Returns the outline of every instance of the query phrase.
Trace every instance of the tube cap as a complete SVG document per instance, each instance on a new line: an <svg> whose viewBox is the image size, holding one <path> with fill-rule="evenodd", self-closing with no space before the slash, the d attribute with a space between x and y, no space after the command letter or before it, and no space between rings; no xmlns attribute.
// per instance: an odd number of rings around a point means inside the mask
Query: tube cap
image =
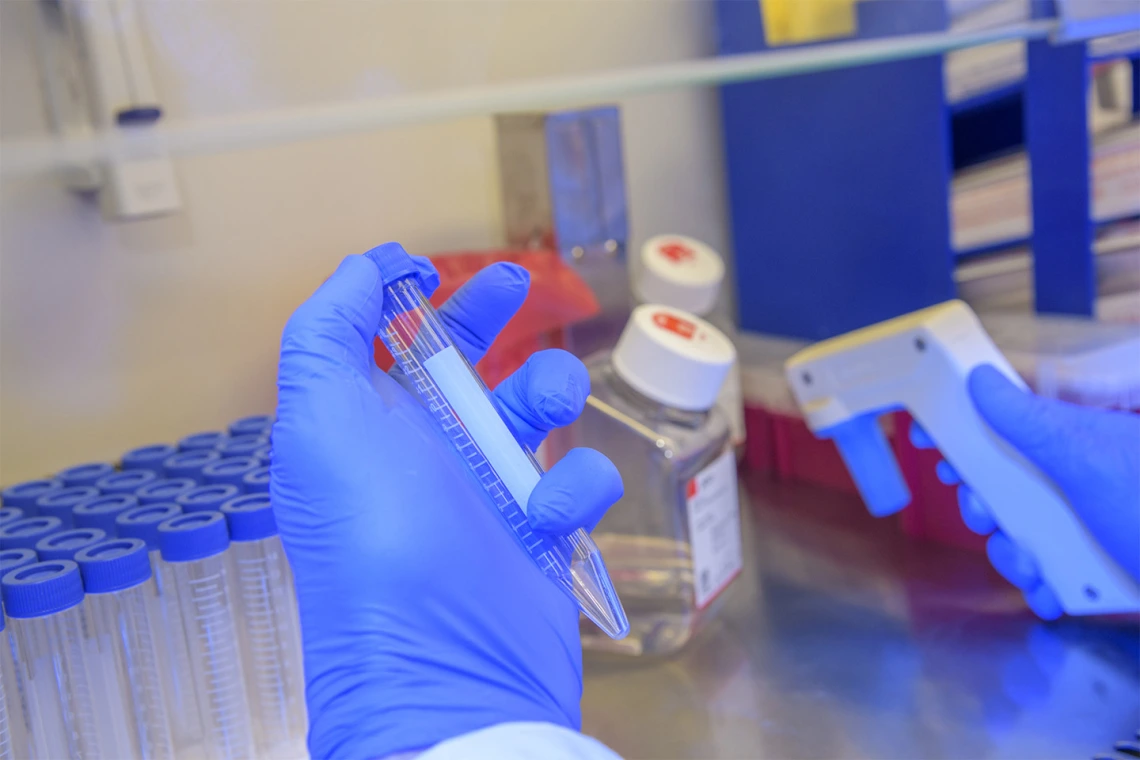
<svg viewBox="0 0 1140 760"><path fill-rule="evenodd" d="M184 437L178 442L177 447L179 451L187 451L199 449L213 449L220 443L228 437L225 432L217 431L206 431L197 433Z"/></svg>
<svg viewBox="0 0 1140 760"><path fill-rule="evenodd" d="M131 538L118 538L103 541L86 547L76 553L74 560L78 565L86 593L92 594L109 593L132 588L146 581L152 575L146 543L142 540Z"/></svg>
<svg viewBox="0 0 1140 760"><path fill-rule="evenodd" d="M35 544L35 550L41 561L73 559L76 552L92 544L104 541L107 537L106 531L95 528L81 528L57 532L41 539Z"/></svg>
<svg viewBox="0 0 1140 760"><path fill-rule="evenodd" d="M38 557L34 550L30 548L13 548L0 551L0 577L9 571L38 561Z"/></svg>
<svg viewBox="0 0 1140 760"><path fill-rule="evenodd" d="M109 463L100 463L96 462L77 465L58 472L56 477L63 482L65 486L83 486L92 485L101 478L114 472L114 466Z"/></svg>
<svg viewBox="0 0 1140 760"><path fill-rule="evenodd" d="M202 479L209 484L232 484L238 487L240 493L242 480L245 474L261 467L262 463L259 458L252 456L231 456L210 464L202 469Z"/></svg>
<svg viewBox="0 0 1140 760"><path fill-rule="evenodd" d="M612 353L612 363L617 374L635 390L664 405L685 411L703 411L712 407L728 373L736 359L735 349L731 341L712 325L688 313L665 306L646 304L635 308Z"/></svg>
<svg viewBox="0 0 1140 760"><path fill-rule="evenodd" d="M195 487L198 483L190 478L174 478L155 481L137 489L134 494L141 504L164 503L172 502L178 495Z"/></svg>
<svg viewBox="0 0 1140 760"><path fill-rule="evenodd" d="M223 503L239 495L241 492L238 486L231 484L200 485L179 495L174 501L182 507L183 513L189 513L207 511L217 511Z"/></svg>
<svg viewBox="0 0 1140 760"><path fill-rule="evenodd" d="M268 435L275 420L274 416L270 415L256 415L241 418L230 423L228 427L228 431L231 436L239 436L247 434L253 434Z"/></svg>
<svg viewBox="0 0 1140 760"><path fill-rule="evenodd" d="M438 273L426 258L410 256L399 243L389 242L376 247L363 254L378 267L383 284L390 284L407 277L412 276L416 278L419 286L426 297L437 289L440 281Z"/></svg>
<svg viewBox="0 0 1140 760"><path fill-rule="evenodd" d="M34 515L36 501L42 496L52 491L64 488L63 482L57 479L39 479L16 484L4 489L0 496L3 506L17 507L25 510L28 516Z"/></svg>
<svg viewBox="0 0 1140 760"><path fill-rule="evenodd" d="M158 471L161 467L162 462L177 452L177 448L168 444L153 444L133 449L123 454L121 464L123 470L147 469Z"/></svg>
<svg viewBox="0 0 1140 760"><path fill-rule="evenodd" d="M64 529L64 525L58 517L44 516L37 516L18 520L0 527L0 548L6 549L15 548L21 548L34 549L35 545L41 538Z"/></svg>
<svg viewBox="0 0 1140 760"><path fill-rule="evenodd" d="M99 528L106 532L109 538L117 535L116 518L121 512L139 506L139 502L135 496L128 494L117 494L115 495L106 495L87 500L75 506L72 513L73 517L73 523L76 528Z"/></svg>
<svg viewBox="0 0 1140 760"><path fill-rule="evenodd" d="M140 487L154 481L158 480L157 472L145 469L133 469L107 475L95 483L95 487L105 494L132 494Z"/></svg>
<svg viewBox="0 0 1140 760"><path fill-rule="evenodd" d="M225 552L229 545L228 531L224 515L216 511L185 514L165 520L158 527L159 544L162 558L168 562L185 562L199 560Z"/></svg>
<svg viewBox="0 0 1140 760"><path fill-rule="evenodd" d="M675 235L663 235L651 238L644 243L640 252L640 264L633 279L633 288L640 301L647 303L665 305L697 315L706 315L714 308L725 274L725 267L721 256L710 247L692 238Z"/></svg>
<svg viewBox="0 0 1140 760"><path fill-rule="evenodd" d="M267 492L245 495L227 501L221 508L222 513L226 516L231 542L256 541L277 535L278 531Z"/></svg>
<svg viewBox="0 0 1140 760"><path fill-rule="evenodd" d="M266 465L245 473L242 479L242 485L247 493L268 493L270 481L270 466Z"/></svg>
<svg viewBox="0 0 1140 760"><path fill-rule="evenodd" d="M266 445L251 453L251 456L254 456L260 459L263 463L267 465L271 462L272 456L272 445Z"/></svg>
<svg viewBox="0 0 1140 760"><path fill-rule="evenodd" d="M224 457L247 456L269 444L269 438L259 434L248 434L230 438L218 444L215 450Z"/></svg>
<svg viewBox="0 0 1140 760"><path fill-rule="evenodd" d="M196 479L200 478L201 470L204 466L220 459L221 455L211 449L192 449L173 455L163 462L163 473L168 478L177 478L188 477Z"/></svg>
<svg viewBox="0 0 1140 760"><path fill-rule="evenodd" d="M33 563L8 572L0 580L5 610L9 617L20 619L43 617L69 609L81 603L84 597L82 580L76 563L69 560L54 560Z"/></svg>
<svg viewBox="0 0 1140 760"><path fill-rule="evenodd" d="M60 518L63 528L70 528L73 524L72 510L76 505L86 500L99 496L99 490L92 486L80 486L76 487L70 487L47 493L39 498L36 503L36 511L39 516L50 516Z"/></svg>
<svg viewBox="0 0 1140 760"><path fill-rule="evenodd" d="M159 550L158 528L160 523L182 514L182 508L176 503L157 503L140 506L130 509L118 514L116 518L116 525L118 536L125 538L135 538L144 541L149 551Z"/></svg>
<svg viewBox="0 0 1140 760"><path fill-rule="evenodd" d="M17 507L2 507L0 510L0 525L20 519L24 518L24 511Z"/></svg>

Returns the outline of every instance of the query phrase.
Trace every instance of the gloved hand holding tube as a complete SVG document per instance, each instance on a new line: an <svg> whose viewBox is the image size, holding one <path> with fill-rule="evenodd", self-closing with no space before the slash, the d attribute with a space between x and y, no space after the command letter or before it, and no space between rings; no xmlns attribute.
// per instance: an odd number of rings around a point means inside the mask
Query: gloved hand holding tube
<svg viewBox="0 0 1140 760"><path fill-rule="evenodd" d="M580 726L581 666L577 609L519 546L419 402L372 362L372 340L381 321L384 284L370 254L350 257L293 316L283 333L270 497L295 577L304 643L312 756L378 756L427 748L449 738L506 722L540 722L576 729ZM522 443L535 448L550 430L571 423L582 410L590 385L584 366L569 353L553 350L538 353L494 391ZM611 463L595 450L575 449L541 478L529 500L528 519L534 531L561 534L593 526L622 493L621 478ZM527 296L528 276L521 267L499 263L480 272L439 310L467 360L475 363ZM420 259L424 284L433 281L434 269Z"/></svg>
<svg viewBox="0 0 1140 760"><path fill-rule="evenodd" d="M1140 581L1140 415L1083 407L1061 401L1042 398L1018 388L993 367L979 366L968 377L968 391L979 413L991 427L1051 478L1066 496L1076 514L1113 559L1133 577ZM959 484L959 502L964 523L977 534L988 535L987 554L996 570L1024 593L1028 606L1041 618L1051 620L1061 616L1062 608L1053 591L1043 582L1032 554L1002 534L989 511L946 461L938 463L937 477L947 485ZM935 448L930 436L917 425L911 426L911 442L919 448Z"/></svg>

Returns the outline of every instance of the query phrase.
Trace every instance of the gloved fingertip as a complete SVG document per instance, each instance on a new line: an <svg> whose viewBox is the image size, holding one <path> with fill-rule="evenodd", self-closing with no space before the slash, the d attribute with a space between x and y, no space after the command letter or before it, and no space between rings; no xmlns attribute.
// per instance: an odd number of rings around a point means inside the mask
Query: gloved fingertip
<svg viewBox="0 0 1140 760"><path fill-rule="evenodd" d="M544 475L532 493L528 503L528 521L533 529L540 532L564 535L580 528L592 530L610 507L622 497L624 489L620 474L610 460L598 451L584 448L577 448L571 450Z"/></svg>
<svg viewBox="0 0 1140 760"><path fill-rule="evenodd" d="M935 470L937 479L945 485L951 486L959 484L962 479L950 464L944 460L940 460L936 465Z"/></svg>
<svg viewBox="0 0 1140 760"><path fill-rule="evenodd" d="M513 287L522 291L528 291L531 279L529 271L520 265L510 262L497 262L488 268L493 270L496 277L500 279L502 285L506 287Z"/></svg>
<svg viewBox="0 0 1140 760"><path fill-rule="evenodd" d="M973 532L982 535L988 535L997 529L997 525L985 504L980 501L971 489L965 486L961 486L958 491L958 498L960 510L964 524Z"/></svg>
<svg viewBox="0 0 1140 760"><path fill-rule="evenodd" d="M909 434L909 440L914 447L920 449L934 449L936 446L933 440L925 430L925 429L916 422L913 422L910 427Z"/></svg>
<svg viewBox="0 0 1140 760"><path fill-rule="evenodd" d="M994 533L987 542L987 554L991 563L1000 575L1016 587L1024 591L1032 589L1040 584L1040 575L1035 561L1029 553L1014 543L1001 531Z"/></svg>
<svg viewBox="0 0 1140 760"><path fill-rule="evenodd" d="M548 349L532 355L527 361L527 384L526 393L529 404L540 419L541 423L549 429L566 426L576 420L583 410L590 391L590 381L588 371L580 360L568 352L558 349Z"/></svg>
<svg viewBox="0 0 1140 760"><path fill-rule="evenodd" d="M1037 616L1043 620L1051 621L1060 618L1064 612L1059 600L1051 589L1043 583L1038 583L1036 586L1024 592L1024 596L1028 606Z"/></svg>

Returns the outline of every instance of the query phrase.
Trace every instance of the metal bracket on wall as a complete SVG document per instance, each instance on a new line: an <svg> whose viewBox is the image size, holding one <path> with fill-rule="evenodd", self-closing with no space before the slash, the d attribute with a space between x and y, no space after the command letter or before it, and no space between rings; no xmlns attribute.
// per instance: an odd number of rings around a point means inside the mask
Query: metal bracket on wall
<svg viewBox="0 0 1140 760"><path fill-rule="evenodd" d="M506 239L512 247L557 251L564 261L575 269L591 287L603 311L598 317L570 329L570 349L581 357L613 345L629 314L631 303L626 257L628 238L628 209L623 166L620 118L617 106L585 110L542 114L504 114L495 116Z"/></svg>

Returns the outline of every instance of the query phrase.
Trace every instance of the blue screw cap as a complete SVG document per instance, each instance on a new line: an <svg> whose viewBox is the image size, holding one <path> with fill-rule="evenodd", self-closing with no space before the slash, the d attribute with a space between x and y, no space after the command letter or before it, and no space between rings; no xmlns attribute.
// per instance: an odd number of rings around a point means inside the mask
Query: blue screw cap
<svg viewBox="0 0 1140 760"><path fill-rule="evenodd" d="M86 593L93 594L111 593L135 587L144 582L152 575L146 543L142 540L131 538L119 538L107 540L88 546L76 553L74 561L78 564Z"/></svg>
<svg viewBox="0 0 1140 760"><path fill-rule="evenodd" d="M255 415L241 418L230 423L228 427L228 431L231 436L240 436L250 434L268 435L276 418L271 415Z"/></svg>
<svg viewBox="0 0 1140 760"><path fill-rule="evenodd" d="M118 514L116 518L116 524L118 535L124 538L136 538L145 542L149 551L159 551L159 541L158 532L159 524L171 518L182 514L182 508L176 503L157 503L137 507Z"/></svg>
<svg viewBox="0 0 1140 760"><path fill-rule="evenodd" d="M42 496L52 491L59 490L64 487L63 482L57 479L39 479L16 484L4 489L0 496L0 501L4 507L16 507L24 510L27 516L34 516L36 501Z"/></svg>
<svg viewBox="0 0 1140 760"><path fill-rule="evenodd" d="M177 448L183 452L192 450L205 449L213 449L229 437L225 432L217 431L207 431L193 434L182 438L178 443Z"/></svg>
<svg viewBox="0 0 1140 760"><path fill-rule="evenodd" d="M191 449L174 455L163 462L163 472L167 478L187 478L200 479L202 467L221 459L221 454L211 449Z"/></svg>
<svg viewBox="0 0 1140 760"><path fill-rule="evenodd" d="M98 489L93 486L78 486L65 488L47 493L39 498L36 503L36 511L39 516L45 516L58 517L65 529L73 526L73 509L77 504L100 495Z"/></svg>
<svg viewBox="0 0 1140 760"><path fill-rule="evenodd" d="M188 513L219 510L222 504L240 494L240 490L237 486L230 484L202 485L185 492L177 497L176 503L180 505L184 513Z"/></svg>
<svg viewBox="0 0 1140 760"><path fill-rule="evenodd" d="M269 444L269 439L262 435L250 434L230 438L220 443L215 450L225 457L247 456Z"/></svg>
<svg viewBox="0 0 1140 760"><path fill-rule="evenodd" d="M64 611L81 603L84 597L82 580L76 563L69 560L54 560L34 563L9 571L0 580L5 610L9 617L19 619L38 618Z"/></svg>
<svg viewBox="0 0 1140 760"><path fill-rule="evenodd" d="M95 487L103 494L133 494L136 489L159 479L157 472L145 469L133 469L115 473L106 476L95 483Z"/></svg>
<svg viewBox="0 0 1140 760"><path fill-rule="evenodd" d="M267 445L251 453L251 456L254 456L260 459L262 463L267 465L271 463L272 455L272 445Z"/></svg>
<svg viewBox="0 0 1140 760"><path fill-rule="evenodd" d="M73 559L76 552L85 547L105 540L107 536L105 531L95 528L80 528L57 532L41 539L35 544L35 550L41 561Z"/></svg>
<svg viewBox="0 0 1140 760"><path fill-rule="evenodd" d="M76 528L98 528L104 530L110 538L118 533L115 521L119 513L138 506L139 502L135 496L128 494L117 494L100 496L77 504L72 511L73 523Z"/></svg>
<svg viewBox="0 0 1140 760"><path fill-rule="evenodd" d="M0 510L0 526L15 520L21 519L25 516L23 510L17 507L2 507Z"/></svg>
<svg viewBox="0 0 1140 760"><path fill-rule="evenodd" d="M141 504L164 503L172 502L180 494L197 486L197 482L190 478L174 478L158 480L137 489L134 494Z"/></svg>
<svg viewBox="0 0 1140 760"><path fill-rule="evenodd" d="M15 521L0 527L0 549L17 548L34 549L35 545L41 538L66 528L58 517L46 516L36 516Z"/></svg>
<svg viewBox="0 0 1140 760"><path fill-rule="evenodd" d="M242 479L242 485L247 493L268 493L270 481L270 466L266 465L246 473Z"/></svg>
<svg viewBox="0 0 1140 760"><path fill-rule="evenodd" d="M13 548L0 551L0 576L5 575L8 571L39 561L36 552L30 548Z"/></svg>
<svg viewBox="0 0 1140 760"><path fill-rule="evenodd" d="M220 509L227 519L231 541L238 542L261 540L277 535L278 531L267 492L245 495L229 500Z"/></svg>
<svg viewBox="0 0 1140 760"><path fill-rule="evenodd" d="M242 479L244 475L263 466L261 460L252 456L231 456L208 465L202 469L202 479L209 484L232 484L241 489Z"/></svg>
<svg viewBox="0 0 1140 760"><path fill-rule="evenodd" d="M384 284L388 285L407 277L415 277L420 288L426 297L438 288L440 280L438 273L426 258L410 256L399 243L389 242L374 248L363 254L377 266Z"/></svg>
<svg viewBox="0 0 1140 760"><path fill-rule="evenodd" d="M105 476L115 472L114 466L110 463L96 462L82 464L70 467L57 473L56 477L69 487L76 486L89 486Z"/></svg>
<svg viewBox="0 0 1140 760"><path fill-rule="evenodd" d="M187 562L207 558L224 552L229 546L228 530L224 515L216 511L190 513L171 518L159 524L158 531L161 556L166 562Z"/></svg>
<svg viewBox="0 0 1140 760"><path fill-rule="evenodd" d="M121 465L123 470L134 470L138 469L159 471L163 461L178 452L177 447L167 444L152 444L130 450L122 455Z"/></svg>

